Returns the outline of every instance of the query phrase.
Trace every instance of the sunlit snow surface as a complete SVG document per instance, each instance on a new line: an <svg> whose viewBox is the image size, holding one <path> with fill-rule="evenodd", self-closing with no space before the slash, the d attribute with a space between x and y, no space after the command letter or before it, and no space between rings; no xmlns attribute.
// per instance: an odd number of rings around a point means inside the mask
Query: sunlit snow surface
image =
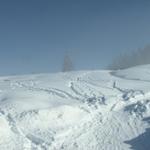
<svg viewBox="0 0 150 150"><path fill-rule="evenodd" d="M8 77L1 77L0 80L0 150L127 150L131 149L140 150L148 150L150 146L150 123L150 65L145 65L124 70L114 71L85 71L65 73L32 75Z"/></svg>

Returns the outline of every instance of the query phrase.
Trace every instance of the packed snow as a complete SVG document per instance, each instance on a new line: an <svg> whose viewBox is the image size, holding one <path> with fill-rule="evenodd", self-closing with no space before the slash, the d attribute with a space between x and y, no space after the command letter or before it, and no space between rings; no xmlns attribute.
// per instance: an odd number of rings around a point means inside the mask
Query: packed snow
<svg viewBox="0 0 150 150"><path fill-rule="evenodd" d="M64 73L30 75L19 76L0 77L0 150L129 150L133 149L138 150L148 150L150 146L149 137L150 139L150 65L144 65L131 68L125 70L111 71L107 70L97 71L83 71Z"/></svg>

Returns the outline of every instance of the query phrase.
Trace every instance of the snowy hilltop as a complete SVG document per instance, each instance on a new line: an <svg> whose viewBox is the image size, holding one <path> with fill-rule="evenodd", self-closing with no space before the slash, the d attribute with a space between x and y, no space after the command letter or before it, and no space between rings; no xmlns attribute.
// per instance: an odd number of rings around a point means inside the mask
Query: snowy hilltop
<svg viewBox="0 0 150 150"><path fill-rule="evenodd" d="M125 70L111 71L84 71L64 73L50 74L27 75L21 76L0 77L0 150L131 150L148 150L150 146L149 137L150 139L150 65L144 65L131 68Z"/></svg>

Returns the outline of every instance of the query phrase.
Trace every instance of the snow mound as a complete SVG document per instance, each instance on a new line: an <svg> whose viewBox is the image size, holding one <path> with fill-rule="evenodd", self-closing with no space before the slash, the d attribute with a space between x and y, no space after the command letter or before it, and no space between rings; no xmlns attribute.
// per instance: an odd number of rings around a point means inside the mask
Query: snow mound
<svg viewBox="0 0 150 150"><path fill-rule="evenodd" d="M149 130L150 126L150 122L148 118L150 118L150 74L149 76L150 65L146 65L144 66L139 66L124 70L112 71L85 71L64 73L31 75L4 77L0 77L0 150L80 150L105 150L110 149L121 150L138 149L139 147L143 150L149 146L149 141L143 139L143 135L146 137L150 137Z"/></svg>

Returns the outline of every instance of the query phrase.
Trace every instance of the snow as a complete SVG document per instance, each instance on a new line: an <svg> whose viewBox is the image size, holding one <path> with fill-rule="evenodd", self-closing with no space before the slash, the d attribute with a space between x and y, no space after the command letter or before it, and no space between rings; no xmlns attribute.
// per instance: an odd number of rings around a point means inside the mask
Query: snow
<svg viewBox="0 0 150 150"><path fill-rule="evenodd" d="M150 124L150 65L144 65L131 68L125 70L111 71L110 70L84 71L64 73L46 74L30 75L18 76L0 77L0 150L111 150L131 150L129 149L143 150L148 149L150 145L148 140L150 136L149 132Z"/></svg>

